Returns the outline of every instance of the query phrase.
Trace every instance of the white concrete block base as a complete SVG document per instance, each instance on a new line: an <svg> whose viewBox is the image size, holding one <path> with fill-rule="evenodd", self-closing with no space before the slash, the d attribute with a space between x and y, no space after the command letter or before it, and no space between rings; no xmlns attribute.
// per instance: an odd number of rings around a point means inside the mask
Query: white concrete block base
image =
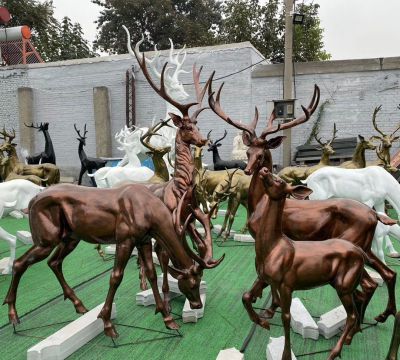
<svg viewBox="0 0 400 360"><path fill-rule="evenodd" d="M255 241L253 237L249 234L234 234L234 238L233 236L234 241L241 242L250 243L254 243Z"/></svg>
<svg viewBox="0 0 400 360"><path fill-rule="evenodd" d="M12 274L12 264L10 261L10 257L6 257L1 259L0 260L0 274L3 275L8 275Z"/></svg>
<svg viewBox="0 0 400 360"><path fill-rule="evenodd" d="M220 351L216 359L217 360L244 360L244 354L235 348L228 348L230 349L225 349Z"/></svg>
<svg viewBox="0 0 400 360"><path fill-rule="evenodd" d="M318 340L319 335L319 331L318 327L316 323L304 305L299 298L293 298L290 310L291 316L291 326L294 332L300 334L304 338L308 338Z"/></svg>
<svg viewBox="0 0 400 360"><path fill-rule="evenodd" d="M321 316L319 321L317 322L320 334L324 336L326 339L330 339L341 331L341 329L345 324L347 317L346 311L342 305L322 315Z"/></svg>
<svg viewBox="0 0 400 360"><path fill-rule="evenodd" d="M199 233L201 235L205 235L205 229L202 227L197 227L196 229Z"/></svg>
<svg viewBox="0 0 400 360"><path fill-rule="evenodd" d="M136 304L139 305L144 306L146 307L151 305L155 305L155 299L151 288L147 290L143 291L136 294ZM175 293L170 291L170 299L176 298L177 297L181 295L180 293ZM160 294L162 294L162 290L160 287L159 290Z"/></svg>
<svg viewBox="0 0 400 360"><path fill-rule="evenodd" d="M109 245L104 248L104 253L107 255L115 255L116 250L116 246L114 243L113 245ZM132 256L137 256L138 254L137 248L134 248L133 252L132 250Z"/></svg>
<svg viewBox="0 0 400 360"><path fill-rule="evenodd" d="M220 233L222 227L223 226L219 224L215 224L214 226L213 224L212 232L217 235ZM230 236L228 237L234 237L234 236L236 233L235 229L230 231Z"/></svg>
<svg viewBox="0 0 400 360"><path fill-rule="evenodd" d="M30 232L29 231L25 231L21 230L16 232L16 239L23 243L27 245L29 245L33 244L32 236Z"/></svg>
<svg viewBox="0 0 400 360"><path fill-rule="evenodd" d="M219 209L217 213L217 216L225 216L227 211L228 210L223 209Z"/></svg>
<svg viewBox="0 0 400 360"><path fill-rule="evenodd" d="M24 218L24 214L20 211L18 210L14 210L10 212L9 216L10 216L16 219L22 219Z"/></svg>
<svg viewBox="0 0 400 360"><path fill-rule="evenodd" d="M371 269L367 268L365 268L368 273L373 280L379 285L377 286L382 286L384 283L384 281L380 275L375 271Z"/></svg>
<svg viewBox="0 0 400 360"><path fill-rule="evenodd" d="M184 323L189 323L189 322L193 323L197 323L198 319L202 318L204 314L204 310L206 302L206 295L205 293L200 295L203 306L201 309L191 309L189 301L186 298L182 312L182 319Z"/></svg>
<svg viewBox="0 0 400 360"><path fill-rule="evenodd" d="M269 342L267 346L266 352L266 356L267 360L281 360L284 348L284 341L285 339L283 335L282 337L276 338L270 337ZM291 352L291 356L292 360L296 360L296 358L293 352Z"/></svg>
<svg viewBox="0 0 400 360"><path fill-rule="evenodd" d="M103 320L96 318L104 304L104 302L93 309L76 320L67 325L52 335L48 337L34 346L27 350L27 360L63 360L72 354L103 331ZM116 307L113 302L111 317L113 320L116 316Z"/></svg>

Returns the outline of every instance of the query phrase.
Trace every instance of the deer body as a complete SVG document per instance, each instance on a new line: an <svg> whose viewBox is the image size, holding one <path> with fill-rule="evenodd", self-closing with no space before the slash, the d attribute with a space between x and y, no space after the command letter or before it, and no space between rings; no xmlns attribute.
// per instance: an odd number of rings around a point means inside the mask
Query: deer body
<svg viewBox="0 0 400 360"><path fill-rule="evenodd" d="M295 241L299 240L318 241L331 238L340 238L349 241L366 252L371 261L371 265L382 277L387 284L388 294L388 302L385 311L375 318L378 322L385 322L388 316L396 314L395 288L396 280L396 273L379 260L370 249L378 219L382 222L391 223L390 219L380 217L370 208L353 200L341 199L332 199L323 201L308 201L286 200L283 214L283 231L287 236ZM248 224L250 232L254 238L258 233L263 211L269 200L259 175L260 168L265 167L272 172L272 158L270 150L279 146L285 137L279 136L267 140L268 136L278 131L294 127L308 120L317 107L319 100L319 88L315 86L314 95L308 107L302 107L305 114L285 124L273 125L277 115L272 111L266 127L258 137L255 131L258 120L258 113L257 109L252 123L246 125L239 121L233 120L223 111L220 102L221 86L218 91L215 99L210 85L209 90L209 104L212 110L224 121L243 131L243 140L245 145L250 147L247 151L248 161L245 173L253 176L250 184L248 205L249 217ZM279 304L278 296L273 296L273 304L268 312L272 315ZM262 295L263 287L255 287L255 296L253 300Z"/></svg>
<svg viewBox="0 0 400 360"><path fill-rule="evenodd" d="M9 306L9 319L14 324L19 322L15 306L17 289L21 277L29 266L46 258L56 248L48 264L59 281L65 296L72 301L78 314L86 312L86 308L65 281L62 272L62 261L78 244L81 239L89 243L116 244L116 259L110 282L110 286L106 301L99 315L103 319L105 335L117 338L118 335L110 319L112 301L123 276L124 270L134 248L137 247L142 258L156 299L157 311L162 313L166 327L177 330L177 325L164 307L158 291L156 275L151 253L151 237L155 237L168 253L175 268L170 269L172 275L178 278L179 287L189 300L192 308L202 307L199 293L202 265L195 265L188 246L185 239L180 240L175 230L171 214L164 204L142 185L129 185L115 189L103 189L89 188L66 184L55 186L37 196L31 202L29 208L31 224L36 224L31 229L34 245L14 263L12 281L5 301Z"/></svg>
<svg viewBox="0 0 400 360"><path fill-rule="evenodd" d="M34 125L33 122L30 126L25 124L25 126L33 128L38 130L38 131L43 133L45 140L45 148L43 152L30 156L26 158L28 164L35 164L50 163L56 165L56 158L51 138L48 129L49 123L41 123L39 126L38 124Z"/></svg>
<svg viewBox="0 0 400 360"><path fill-rule="evenodd" d="M322 285L329 284L335 288L347 312L347 321L343 333L328 359L333 359L340 355L344 342L350 343L353 336L360 328L360 319L358 314L362 314L362 309L369 301L376 287L364 269L364 265L367 258L366 254L358 247L343 239L333 239L317 242L304 241L294 242L282 232L282 215L287 194L292 194L299 198L304 198L311 192L303 186L292 187L278 177L274 177L269 170L263 167L258 174L264 184L264 189L268 196L268 202L262 212L260 223L260 230L257 234L255 239L257 281L261 286L268 284L279 294L282 311L282 318L285 334L285 345L282 360L291 360L290 339L290 309L293 291L310 289ZM251 302L253 295L251 290L243 295L243 302L251 318L258 324L269 329L268 323L260 318L254 318ZM372 287L364 290L362 303L355 296L356 289L362 279ZM359 303L358 310L354 305Z"/></svg>

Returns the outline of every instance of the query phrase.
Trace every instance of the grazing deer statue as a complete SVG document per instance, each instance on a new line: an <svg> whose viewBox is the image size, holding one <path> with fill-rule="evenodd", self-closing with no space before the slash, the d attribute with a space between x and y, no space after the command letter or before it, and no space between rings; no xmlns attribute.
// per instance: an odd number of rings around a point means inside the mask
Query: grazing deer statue
<svg viewBox="0 0 400 360"><path fill-rule="evenodd" d="M358 134L359 141L352 157L352 160L344 162L338 166L342 168L353 169L363 168L366 167L365 152L367 150L375 150L376 146L371 142L371 139L367 140L362 136Z"/></svg>
<svg viewBox="0 0 400 360"><path fill-rule="evenodd" d="M194 185L194 169L193 158L191 152L190 145L203 146L207 143L207 139L203 138L197 126L197 118L201 112L205 109L201 104L208 86L211 80L211 76L202 89L200 83L200 76L202 69L197 70L195 64L193 66L193 76L196 92L197 102L183 104L175 100L167 93L164 81L166 70L168 63L164 64L160 77L160 87L155 84L148 71L146 64L146 57L140 53L139 47L143 39L136 44L135 49L131 48L129 31L124 27L128 37L128 50L130 54L136 58L146 79L155 92L165 100L176 108L178 114L170 112L169 115L177 129L175 141L175 170L173 179L167 183L148 185L148 188L156 194L166 205L171 213L175 210L184 193ZM200 257L208 264L218 264L223 260L224 255L218 260L212 259L212 249L211 224L209 215L203 213L199 207L193 192L186 199L182 213L183 221L192 213L194 217L201 223L205 230L205 234L204 239L196 229L194 221L189 222L188 227L188 232L199 253ZM167 275L167 271L168 257L159 244L156 244L156 251L158 254L164 275L163 287L164 301L167 308L169 305L169 289ZM189 109L195 105L198 106L191 116L189 114Z"/></svg>
<svg viewBox="0 0 400 360"><path fill-rule="evenodd" d="M191 308L197 309L202 307L199 291L199 287L203 269L216 267L218 263L208 264L191 250L185 239L185 229L190 218L186 219L183 228L179 221L186 193L184 193L174 215L169 210L154 194L142 185L133 184L114 189L100 189L67 184L52 187L35 197L31 202L29 208L32 237L34 245L23 255L14 262L12 280L4 303L8 304L10 322L15 325L20 322L15 305L18 283L28 267L46 258L54 251L47 263L56 276L63 290L65 298L71 300L77 313L87 313L85 306L65 280L62 271L62 264L65 257L73 251L82 239L88 243L116 244L115 264L111 274L109 290L105 303L98 317L103 320L105 334L115 339L118 334L110 318L113 299L123 277L125 268L134 248L137 247L144 264L147 276L150 281L156 302L156 313L161 312L167 329L175 329L179 328L164 306L158 290L156 274L152 258L151 236L156 238L167 252L173 264L169 269L171 275L178 279L178 287L189 300Z"/></svg>
<svg viewBox="0 0 400 360"><path fill-rule="evenodd" d="M392 220L379 215L373 210L362 204L353 200L339 199L333 199L321 201L301 201L289 199L285 202L283 214L283 232L290 238L296 241L318 241L331 238L339 238L347 240L363 249L371 260L371 265L381 276L387 284L388 294L388 302L385 311L374 319L380 322L385 322L388 316L396 314L395 288L396 280L396 273L380 261L371 250L371 246L378 220L386 224L393 224ZM277 115L273 111L267 122L266 127L258 137L255 130L258 122L258 111L251 124L244 124L237 120L234 120L223 111L220 102L222 86L218 90L215 99L211 83L209 89L209 104L212 110L225 122L243 131L243 140L245 145L250 146L247 152L248 158L248 164L245 170L246 175L252 175L249 191L252 195L249 199L248 204L249 217L248 224L251 235L255 238L259 230L259 215L263 210L268 202L268 196L265 192L263 182L258 175L261 168L265 167L272 172L272 156L270 150L278 147L285 137L279 136L268 139L266 138L280 130L292 128L307 121L316 109L319 101L319 87L315 86L313 97L308 107L302 107L304 114L289 122L279 125L273 125ZM279 305L278 296L273 296L273 302L268 312L272 316ZM258 294L253 299L262 296L263 287L255 284L253 294ZM307 213L306 217L298 216Z"/></svg>
<svg viewBox="0 0 400 360"><path fill-rule="evenodd" d="M16 138L15 130L11 133L7 132L4 127L0 134L0 138L4 140L4 142L0 147L0 177L5 181L16 179L26 179L40 186L56 184L60 179L60 170L56 165L47 163L36 165L27 165L21 162L17 156L16 147L17 145L12 141Z"/></svg>
<svg viewBox="0 0 400 360"><path fill-rule="evenodd" d="M244 170L247 164L243 161L237 160L222 160L220 157L218 149L221 145L221 141L225 138L227 134L226 130L224 131L224 135L219 139L218 139L214 142L211 140L210 135L212 130L209 132L207 137L208 141L208 151L212 151L213 155L213 158L214 170L222 170L227 169L238 168Z"/></svg>
<svg viewBox="0 0 400 360"><path fill-rule="evenodd" d="M381 144L379 151L378 160L374 162L367 162L367 166L376 165L385 166L386 164L390 164L391 159L390 154L390 150L394 142L399 139L399 136L395 136L395 133L400 129L400 125L390 134L386 134L378 128L376 121L376 117L378 113L381 110L382 104L374 109L372 120L373 125L375 129L380 135L375 135L370 138L372 140L380 140Z"/></svg>
<svg viewBox="0 0 400 360"><path fill-rule="evenodd" d="M255 239L255 247L256 255L255 264L258 277L256 281L257 286L262 288L269 284L275 292L279 294L285 338L282 360L291 360L290 329L292 292L296 290L304 290L329 284L334 287L347 313L347 318L344 330L336 345L329 355L328 360L334 359L340 355L344 343L350 344L355 333L361 330L360 326L364 311L372 296L377 286L369 276L364 268L364 264L369 264L368 258L364 251L357 246L343 239L335 238L322 241L293 241L283 233L282 225L283 211L286 198L289 194L300 200L305 199L312 191L303 185L291 186L264 167L259 171L258 176L263 183L266 194L269 198L268 202L259 214L259 230ZM243 303L252 321L269 330L268 321L256 314L252 306L254 286L251 291L243 294ZM357 290L358 284L362 286L363 292Z"/></svg>
<svg viewBox="0 0 400 360"><path fill-rule="evenodd" d="M319 137L318 139L317 134L314 134L315 140L322 146L316 149L322 151L322 155L320 160L318 164L310 167L304 167L293 166L287 167L281 170L278 175L287 182L294 184L306 179L310 175L314 172L323 167L330 165L330 161L329 157L335 153L332 146L332 142L335 140L337 132L336 125L334 123L333 135L331 139L323 143Z"/></svg>
<svg viewBox="0 0 400 360"><path fill-rule="evenodd" d="M167 123L172 119L167 119L169 120L162 121L151 128L143 135L139 138L142 144L150 151L146 153L151 156L153 163L155 168L153 177L148 181L151 183L163 183L169 181L169 173L167 165L164 159L165 155L171 151L171 145L167 143L165 146L155 146L150 143L151 137L158 134L159 130L166 126L171 126Z"/></svg>
<svg viewBox="0 0 400 360"><path fill-rule="evenodd" d="M81 185L83 175L87 172L89 174L93 174L99 169L106 165L106 160L101 159L87 156L83 146L86 146L86 136L88 132L86 128L86 123L84 126L84 131L83 136L77 128L75 123L74 128L78 136L77 140L79 141L78 152L81 163L81 167L78 181L78 185ZM93 186L96 186L96 183L93 177L90 177L91 183L92 181Z"/></svg>
<svg viewBox="0 0 400 360"><path fill-rule="evenodd" d="M31 156L27 156L26 160L28 164L33 164L50 163L56 165L56 158L52 142L50 135L48 131L49 123L45 122L46 123L42 123L34 125L33 122L31 125L23 124L27 127L31 128L36 129L40 132L43 132L45 140L45 150L42 152Z"/></svg>

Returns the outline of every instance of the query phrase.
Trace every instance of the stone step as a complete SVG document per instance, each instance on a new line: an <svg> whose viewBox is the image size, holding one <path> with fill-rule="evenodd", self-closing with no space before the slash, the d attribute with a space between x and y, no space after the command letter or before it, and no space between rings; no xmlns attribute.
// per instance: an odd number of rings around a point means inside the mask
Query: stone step
<svg viewBox="0 0 400 360"><path fill-rule="evenodd" d="M103 331L103 321L97 317L104 304L105 303L99 305L90 311L40 342L27 350L27 360L62 360L68 357ZM112 306L111 319L116 318L116 307L114 302Z"/></svg>
<svg viewBox="0 0 400 360"><path fill-rule="evenodd" d="M341 329L345 324L347 317L347 313L342 305L322 315L321 316L319 321L317 322L320 334L324 336L326 339L330 339L341 331Z"/></svg>
<svg viewBox="0 0 400 360"><path fill-rule="evenodd" d="M300 334L304 338L308 338L312 339L317 340L319 336L319 331L318 327L316 323L302 302L299 298L293 298L290 310L291 316L291 326L294 332Z"/></svg>
<svg viewBox="0 0 400 360"><path fill-rule="evenodd" d="M204 314L204 310L206 302L206 294L204 293L200 295L200 296L203 306L201 309L191 309L189 301L186 298L182 312L182 319L184 323L189 323L189 322L193 323L197 323L198 319L202 318Z"/></svg>
<svg viewBox="0 0 400 360"><path fill-rule="evenodd" d="M266 352L266 356L267 360L282 360L282 353L283 355L285 336L280 336L282 337L276 338L270 337L269 342L267 346ZM291 352L291 356L292 360L296 360L296 358L292 350Z"/></svg>
<svg viewBox="0 0 400 360"><path fill-rule="evenodd" d="M220 351L216 359L217 360L244 360L244 354L235 348L228 348L230 349L225 349Z"/></svg>

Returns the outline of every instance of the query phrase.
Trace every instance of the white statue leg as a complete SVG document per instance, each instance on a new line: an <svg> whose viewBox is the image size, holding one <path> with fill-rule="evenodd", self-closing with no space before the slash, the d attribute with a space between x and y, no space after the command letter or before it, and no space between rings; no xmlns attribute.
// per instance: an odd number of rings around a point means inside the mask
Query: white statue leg
<svg viewBox="0 0 400 360"><path fill-rule="evenodd" d="M3 274L10 274L12 271L13 261L14 263L16 252L16 237L10 234L2 228L0 226L0 239L2 239L8 242L10 247L10 254L8 266L3 272Z"/></svg>
<svg viewBox="0 0 400 360"><path fill-rule="evenodd" d="M371 249L374 254L385 264L386 264L385 260L384 251L384 240L388 230L387 225L381 224L383 223L378 222L372 243Z"/></svg>
<svg viewBox="0 0 400 360"><path fill-rule="evenodd" d="M398 258L400 255L395 249L391 241L389 236L386 234L384 238L384 248L387 252L387 255L390 257ZM380 213L385 214L385 206L384 202L380 202L382 203L376 203L374 206L375 210Z"/></svg>

